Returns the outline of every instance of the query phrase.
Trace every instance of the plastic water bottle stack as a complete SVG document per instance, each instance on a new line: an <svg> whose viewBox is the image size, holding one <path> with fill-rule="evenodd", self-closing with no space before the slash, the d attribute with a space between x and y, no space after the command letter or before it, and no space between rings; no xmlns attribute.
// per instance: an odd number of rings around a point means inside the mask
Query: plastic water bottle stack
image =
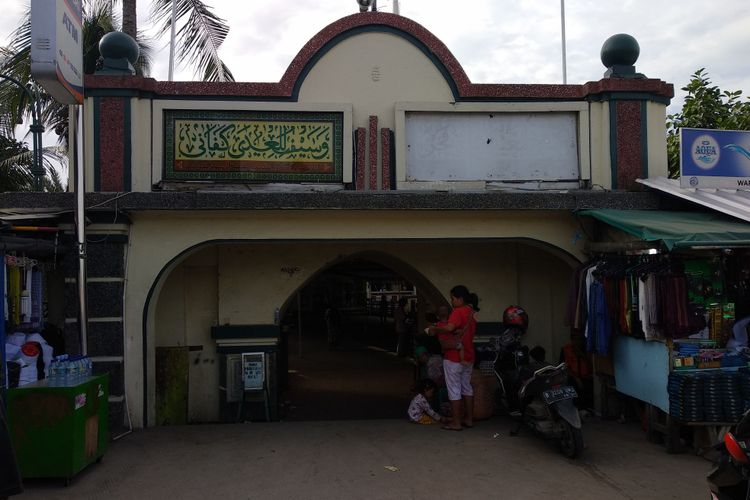
<svg viewBox="0 0 750 500"><path fill-rule="evenodd" d="M87 356L70 356L65 354L55 357L52 361L49 368L49 376L50 380L59 383L64 383L68 384L80 381L92 375L92 360Z"/></svg>

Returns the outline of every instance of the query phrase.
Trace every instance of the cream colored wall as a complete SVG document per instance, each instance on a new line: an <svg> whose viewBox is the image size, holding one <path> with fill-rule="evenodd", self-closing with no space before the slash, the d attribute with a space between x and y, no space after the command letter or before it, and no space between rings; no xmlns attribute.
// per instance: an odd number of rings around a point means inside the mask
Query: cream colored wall
<svg viewBox="0 0 750 500"><path fill-rule="evenodd" d="M148 192L152 190L151 174L152 158L153 151L151 141L153 124L152 115L152 100L131 98L131 189L135 192Z"/></svg>
<svg viewBox="0 0 750 500"><path fill-rule="evenodd" d="M668 177L668 172L667 146L666 139L666 105L652 102L647 102L647 129L648 151L648 177Z"/></svg>
<svg viewBox="0 0 750 500"><path fill-rule="evenodd" d="M219 324L272 324L275 307L280 307L301 287L323 269L346 257L368 252L385 253L398 259L409 268L428 279L441 293L446 301L450 288L457 284L466 284L482 298L483 304L496 311L503 304L507 305L517 300L516 247L504 241L491 242L479 241L455 242L405 242L379 241L350 243L259 243L223 246L219 250ZM294 268L299 270L291 276L281 268ZM492 318L488 317L485 321L498 321L498 313ZM471 258L460 258L467 254Z"/></svg>
<svg viewBox="0 0 750 500"><path fill-rule="evenodd" d="M378 127L394 128L394 103L399 101L450 102L454 101L453 95L443 76L432 61L414 45L396 34L372 32L356 35L346 39L336 45L315 64L305 78L299 93L299 102L349 102L354 104L354 127L369 127L369 115L376 115L379 119ZM374 77L376 67L378 76Z"/></svg>
<svg viewBox="0 0 750 500"><path fill-rule="evenodd" d="M216 354L216 345L210 335L210 328L216 324L218 307L218 285L217 251L215 247L208 247L186 259L169 274L158 297L155 316L155 346L192 346L201 348L189 352L188 395L188 422L204 422L219 421L219 387L218 360Z"/></svg>
<svg viewBox="0 0 750 500"><path fill-rule="evenodd" d="M154 402L154 357L155 333L158 329L157 302L172 271L180 266L181 261L200 250L197 246L210 240L299 241L303 248L310 248L312 240L333 240L332 248L351 249L352 240L378 240L377 248L382 249L397 244L395 240L405 240L413 245L403 249L393 249L394 255L413 264L414 268L426 275L444 293L459 280L475 287L478 294L485 295L489 309L496 309L515 298L504 287L502 292L495 292L497 283L518 281L512 266L493 264L490 268L481 263L506 262L501 251L470 245L471 253L456 271L451 263L456 259L456 253L440 249L439 270L429 270L424 255L429 251L416 251L418 240L434 240L426 248L441 247L454 239L519 238L543 241L560 249L561 258L570 264L583 258L583 242L577 238L578 225L573 215L554 211L497 211L493 212L431 211L408 212L398 211L288 211L218 212L138 212L132 214L133 221L129 240L125 298L125 369L126 391L135 425L142 426L144 358L148 382L148 400ZM313 252L290 253L276 251L266 266L256 269L255 275L275 279L273 289L267 291L256 307L250 308L227 295L227 286L237 286L241 283L230 273L241 272L248 259L220 260L217 317L221 321L271 323L273 311L288 294L317 271L323 261L308 262ZM292 266L301 264L299 275L287 282L281 263ZM145 316L147 351L143 352L144 330L144 307L149 306ZM243 280L242 286L255 286L253 280ZM175 303L176 298L166 298L164 303ZM471 282L492 284L479 287ZM149 407L153 419L153 403ZM150 292L153 300L146 302Z"/></svg>
<svg viewBox="0 0 750 500"><path fill-rule="evenodd" d="M612 183L610 149L610 135L609 135L610 123L609 102L592 102L590 104L591 128L591 139L590 143L591 151L591 184L594 189L611 189Z"/></svg>
<svg viewBox="0 0 750 500"><path fill-rule="evenodd" d="M170 273L158 298L155 345L203 345L204 352L215 354L215 344L210 338L210 328L217 318L204 312L218 310L218 324L268 324L273 322L274 308L280 307L311 279L332 263L344 257L366 253L370 255L384 254L400 260L403 265L421 275L438 288L447 301L449 288L457 284L465 284L481 298L479 320L485 322L500 322L502 309L511 304L522 304L533 317L526 341L531 345L541 344L551 353L556 353L569 338L563 320L571 266L546 250L527 243L507 240L475 240L458 242L383 241L327 243L319 242L251 242L213 245L192 256ZM218 420L218 363L208 362L205 353L196 366L191 362L189 402L191 422ZM209 290L200 294L200 300L190 300L191 290ZM293 267L300 270L291 275L280 269ZM195 260L206 260L208 265L195 266Z"/></svg>
<svg viewBox="0 0 750 500"><path fill-rule="evenodd" d="M155 343L155 347L176 346L184 346L188 345L185 329L186 322L185 295L185 266L180 266L169 274L159 295L157 304L156 325L158 332Z"/></svg>
<svg viewBox="0 0 750 500"><path fill-rule="evenodd" d="M547 351L547 360L552 361L557 359L561 348L570 341L569 328L564 326L569 284L572 268L549 256L548 252L542 249L533 247L521 247L517 253L520 278L518 284L518 303L526 309L530 317L530 325L523 342L530 347L541 344Z"/></svg>

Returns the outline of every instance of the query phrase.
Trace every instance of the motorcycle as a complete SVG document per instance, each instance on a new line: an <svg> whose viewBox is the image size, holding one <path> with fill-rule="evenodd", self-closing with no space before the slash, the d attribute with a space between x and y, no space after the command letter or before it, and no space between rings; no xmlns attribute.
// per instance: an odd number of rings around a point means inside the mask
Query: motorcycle
<svg viewBox="0 0 750 500"><path fill-rule="evenodd" d="M750 499L750 455L748 448L750 441L750 411L747 411L733 432L726 432L722 441L713 448L720 453L720 457L714 469L708 474L707 479L712 500L745 500Z"/></svg>
<svg viewBox="0 0 750 500"><path fill-rule="evenodd" d="M510 435L517 436L523 426L527 426L543 437L557 441L561 452L568 458L576 458L583 449L582 421L573 400L578 396L575 388L566 384L568 379L567 368L564 362L556 366L550 365L537 369L529 379L524 382L519 391L520 412L518 426Z"/></svg>
<svg viewBox="0 0 750 500"><path fill-rule="evenodd" d="M515 437L524 426L531 428L538 434L546 438L558 441L561 452L568 458L574 458L579 455L583 448L582 421L574 403L577 393L574 387L567 385L568 376L565 362L555 366L549 365L533 370L530 365L528 348L519 344L512 344L504 347L496 343L491 343L479 348L480 368L484 373L491 365L499 385L499 400L502 407L513 417L519 421L518 428L510 433Z"/></svg>

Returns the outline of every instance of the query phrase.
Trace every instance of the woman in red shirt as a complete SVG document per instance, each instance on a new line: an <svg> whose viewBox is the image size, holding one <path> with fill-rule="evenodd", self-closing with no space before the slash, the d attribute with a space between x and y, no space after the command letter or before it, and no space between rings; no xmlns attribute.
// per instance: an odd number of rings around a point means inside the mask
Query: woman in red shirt
<svg viewBox="0 0 750 500"><path fill-rule="evenodd" d="M452 411L452 421L442 428L449 430L460 430L464 427L473 427L473 390L470 382L475 356L473 342L476 329L476 321L474 317L474 311L470 304L470 293L467 287L459 284L451 289L450 296L453 309L445 325L428 327L427 331L428 335L437 335L443 350L445 379ZM461 354L463 350L463 361Z"/></svg>

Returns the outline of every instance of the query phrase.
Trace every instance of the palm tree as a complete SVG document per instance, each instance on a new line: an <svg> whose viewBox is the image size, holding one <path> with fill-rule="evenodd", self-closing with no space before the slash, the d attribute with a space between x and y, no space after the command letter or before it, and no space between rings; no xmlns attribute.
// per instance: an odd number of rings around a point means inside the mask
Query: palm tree
<svg viewBox="0 0 750 500"><path fill-rule="evenodd" d="M218 48L226 37L229 29L221 18L216 17L205 4L197 0L177 0L177 20L188 15L188 20L178 32L179 47L178 58L194 64L206 81L233 81L232 74L218 56ZM42 112L42 121L47 129L53 128L59 135L61 143L67 144L67 118L68 108L57 103L48 94L37 87L30 75L30 50L31 42L30 13L28 9L21 24L11 35L12 42L9 47L0 48L0 73L8 75L38 90ZM83 32L84 74L94 73L99 56L98 43L104 34L116 30L119 24L113 9L115 0L84 0ZM0 82L0 134L12 138L15 125L29 116L28 94L9 82ZM150 56L152 49L147 37L139 33L134 38L140 42L141 56L135 68L141 74L147 74L150 66ZM154 0L154 16L157 21L165 18L166 12L170 13L169 18L161 29L162 33L170 29L171 23L171 0ZM135 30L135 0L123 0L123 16L128 18L131 30Z"/></svg>
<svg viewBox="0 0 750 500"><path fill-rule="evenodd" d="M34 189L34 177L32 173L32 153L25 144L12 138L0 134L0 192L11 191L30 191ZM42 187L44 191L63 191L64 187L54 161L58 164L64 163L65 154L62 147L46 147L42 158L45 174Z"/></svg>
<svg viewBox="0 0 750 500"><path fill-rule="evenodd" d="M171 31L173 1L175 10L176 26L184 20L183 24L176 32L177 62L186 62L195 68L197 75L202 75L202 81L234 81L234 76L218 55L218 51L229 31L226 21L213 13L210 7L200 0L154 0L151 7L154 24L158 26L158 32L160 36ZM123 32L137 40L137 21L136 10L137 0L122 0L122 18Z"/></svg>
<svg viewBox="0 0 750 500"><path fill-rule="evenodd" d="M30 73L30 14L28 9L22 23L11 35L12 43L8 48L0 48L0 73L10 77L23 84L29 92L25 91L9 80L0 82L0 139L4 145L15 143L15 126L30 118L30 95L34 95L39 103L40 119L46 130L54 130L58 137L58 146L42 148L42 158L45 174L43 181L43 190L62 190L62 185L58 172L52 165L66 164L65 152L67 148L69 107L57 102L35 83ZM94 72L100 56L98 46L100 39L107 33L117 29L118 23L112 8L112 2L103 0L93 0L87 3L87 9L84 13L82 35L84 73L89 74ZM0 158L0 175L7 176L8 183L2 183L3 190L30 190L30 165L27 161L29 151L5 148ZM140 58L135 67L142 75L149 69L152 50L148 42L141 42Z"/></svg>
<svg viewBox="0 0 750 500"><path fill-rule="evenodd" d="M21 25L11 34L12 43L8 48L0 48L0 73L12 77L32 90L32 94L37 95L40 102L41 120L46 129L53 129L58 134L60 143L67 145L67 129L68 107L59 103L36 85L31 76L30 65L30 48L31 40L30 11L27 10ZM87 3L84 13L82 30L83 66L85 75L94 73L100 55L98 46L101 39L105 34L117 29L119 23L113 10L111 1L103 0L92 0ZM11 138L16 124L28 119L30 110L29 94L8 81L0 83L0 134ZM140 58L136 65L137 71L141 74L147 73L151 63L152 49L147 37L141 37L140 48Z"/></svg>

